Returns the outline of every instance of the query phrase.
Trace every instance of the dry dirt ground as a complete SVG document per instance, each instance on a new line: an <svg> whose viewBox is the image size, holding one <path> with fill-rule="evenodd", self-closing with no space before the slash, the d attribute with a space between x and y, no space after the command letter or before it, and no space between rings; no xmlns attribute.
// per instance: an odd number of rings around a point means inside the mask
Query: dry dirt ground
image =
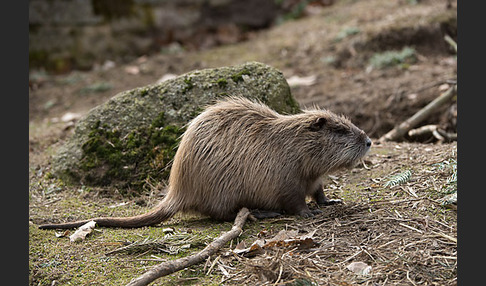
<svg viewBox="0 0 486 286"><path fill-rule="evenodd" d="M253 35L249 41L196 52L179 51L142 57L129 64L101 64L97 70L50 76L39 71L31 71L29 101L29 279L31 285L116 285L125 284L162 260L170 260L197 252L223 232L231 229L231 223L223 223L195 215L179 215L158 227L146 227L134 230L116 229L97 229L81 243L70 243L66 237L56 238L56 231L37 230L37 223L64 221L107 215L127 216L146 212L161 198L161 190L154 186L138 197L121 196L117 189L65 185L50 175L50 157L71 133L75 120L62 117L69 113L81 115L121 91L153 83L168 74L180 74L196 69L232 65L251 60L260 61L280 69L289 80L292 76L310 77L311 84L292 85L292 93L303 107L315 104L347 115L375 140L439 95L446 85L455 81L457 74L456 56L443 40L444 33L456 37L450 18L457 12L455 1L448 10L445 1L402 1L372 0L368 1L339 1L302 19L291 21ZM326 191L329 197L342 199L344 203L323 208L323 213L309 219L283 217L247 223L241 235L203 265L198 265L157 280L153 285L262 285L457 285L457 217L455 205L448 205L445 198L456 190L457 143L437 144L390 142L374 144L364 163L353 169L336 173L327 178ZM374 67L370 60L375 53L414 47L414 58L386 68ZM432 123L454 131L455 125L452 102L435 113L423 124ZM265 246L257 253L235 254L236 245L250 247L256 240L281 242ZM352 262L363 262L372 268L367 275L357 274L347 268ZM130 251L110 252L131 244ZM274 237L283 229L285 238Z"/></svg>

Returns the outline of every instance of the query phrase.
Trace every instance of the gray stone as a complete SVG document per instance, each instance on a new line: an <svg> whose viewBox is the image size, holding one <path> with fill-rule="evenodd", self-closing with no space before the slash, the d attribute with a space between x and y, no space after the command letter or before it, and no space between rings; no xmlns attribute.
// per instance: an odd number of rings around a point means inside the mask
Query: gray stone
<svg viewBox="0 0 486 286"><path fill-rule="evenodd" d="M241 65L193 71L161 83L138 88L119 93L105 103L92 109L76 125L73 136L59 149L52 162L53 174L68 182L89 185L112 185L124 189L129 188L140 189L149 180L162 180L167 178L170 168L170 162L174 156L178 141L184 130L184 125L217 99L227 96L241 96L260 100L280 113L287 114L299 112L299 108L282 73L276 69L258 62L250 62Z"/></svg>

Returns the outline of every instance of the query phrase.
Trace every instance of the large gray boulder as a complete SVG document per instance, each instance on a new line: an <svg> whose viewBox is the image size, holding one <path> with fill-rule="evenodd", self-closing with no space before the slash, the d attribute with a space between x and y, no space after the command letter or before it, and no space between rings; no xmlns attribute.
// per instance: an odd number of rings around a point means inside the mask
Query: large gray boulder
<svg viewBox="0 0 486 286"><path fill-rule="evenodd" d="M241 65L211 69L198 70L181 75L171 80L119 93L105 103L94 108L78 121L73 134L54 156L52 162L53 174L67 182L96 186L112 185L124 189L128 188L138 190L148 181L168 179L171 161L176 151L178 141L184 130L184 125L201 112L206 106L223 97L233 95L257 99L265 103L280 113L296 113L300 110L282 73L276 69L258 62L250 62Z"/></svg>

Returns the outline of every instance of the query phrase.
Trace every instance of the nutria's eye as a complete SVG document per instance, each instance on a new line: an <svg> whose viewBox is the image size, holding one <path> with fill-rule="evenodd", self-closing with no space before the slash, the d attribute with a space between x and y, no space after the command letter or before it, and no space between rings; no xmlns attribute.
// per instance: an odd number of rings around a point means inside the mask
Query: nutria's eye
<svg viewBox="0 0 486 286"><path fill-rule="evenodd" d="M321 129L326 123L327 119L322 117L317 119L311 123L310 128L313 131L317 131Z"/></svg>

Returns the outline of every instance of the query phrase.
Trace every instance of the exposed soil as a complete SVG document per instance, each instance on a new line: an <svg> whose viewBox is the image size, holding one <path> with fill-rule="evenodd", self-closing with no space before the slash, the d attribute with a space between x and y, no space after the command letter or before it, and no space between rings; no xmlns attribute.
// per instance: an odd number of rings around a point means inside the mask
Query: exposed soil
<svg viewBox="0 0 486 286"><path fill-rule="evenodd" d="M446 197L458 188L454 180L457 155L457 144L385 143L374 147L361 166L331 175L327 180L325 191L330 198L343 200L344 204L322 207L323 213L307 219L288 216L247 223L241 236L208 260L205 265L197 265L158 280L153 285L260 285L264 284L291 285L349 285L368 282L380 285L457 285L457 217L455 204L446 204ZM160 192L154 189L152 194L133 198L123 197L110 189L65 186L45 174L45 169L31 171L29 245L31 285L50 285L55 280L61 284L73 283L77 284L116 285L125 284L158 263L198 252L223 232L231 229L231 223L223 223L196 215L177 215L160 226L135 229L97 229L81 243L70 243L68 238L55 238L56 230L37 230L37 224L84 219L96 216L128 216L146 212L161 199ZM313 244L302 249L282 244L250 257L233 254L236 245L242 242L249 248L257 239L273 239L280 230L297 230L298 236L311 235ZM357 275L345 268L352 262L363 262L372 267L371 275ZM206 274L214 261L215 266L211 273ZM395 180L398 185L392 186L386 183ZM393 176L404 177L401 183ZM311 210L318 207L309 202ZM129 245L131 250L120 251Z"/></svg>
<svg viewBox="0 0 486 286"><path fill-rule="evenodd" d="M194 215L179 215L161 226L133 230L101 229L80 243L73 244L67 239L54 237L55 231L39 231L35 225L45 222L66 221L104 215L132 215L147 211L160 199L162 183L158 182L141 197L121 196L114 188L92 188L85 186L67 186L50 175L50 157L71 133L74 120L61 120L68 112L81 115L121 91L154 83L167 74L181 74L196 69L231 65L253 60L265 63L282 70L286 78L316 76L313 84L292 86L292 93L302 107L316 104L347 116L370 135L371 139L376 139L413 114L436 97L457 79L457 57L443 38L445 34L457 39L456 18L457 6L454 0L450 9L446 8L448 1L431 0L415 1L370 0L366 1L339 1L305 18L289 22L255 34L246 42L199 51L144 56L129 64L108 64L89 72L73 72L63 75L48 75L38 71L31 71L29 101L29 169L30 179L29 202L30 220L29 243L29 269L31 285L78 284L115 285L125 284L157 263L157 258L170 259L200 250L223 231L228 231L232 223L221 223ZM429 285L453 285L457 284L456 219L455 205L446 204L444 198L455 191L457 144L390 143L374 144L363 165L331 175L325 189L330 198L342 198L345 204L326 207L323 213L311 219L287 217L248 223L241 237L221 251L221 256L208 273L209 268L217 257L212 257L206 265L195 266L157 281L154 285L183 284L245 285L270 284L308 285L312 282L322 285L386 284ZM303 251L281 248L273 249L252 258L224 254L242 240L249 245L259 237L270 238L283 229L296 229L301 234L314 232L312 236L317 245ZM104 255L126 243L164 237L167 226L175 230L175 234L195 238L178 251L153 250L135 254ZM406 46L414 49L414 58L385 68L372 67L370 60L374 54L392 50L400 51ZM455 132L455 99L420 124L439 124L451 132ZM346 268L350 262L364 262L372 267L371 275L357 275ZM386 185L394 175L401 175L394 186Z"/></svg>
<svg viewBox="0 0 486 286"><path fill-rule="evenodd" d="M233 65L252 60L263 62L282 70L286 78L315 76L315 83L309 86L296 86L292 88L293 94L302 106L318 105L348 116L372 137L379 137L414 113L440 94L439 86L448 81L455 81L457 76L457 62L455 54L443 39L446 34L457 38L457 8L446 9L446 1L421 1L416 6L403 1L388 2L375 0L355 3L339 3L322 9L318 14L296 21L290 21L266 31L256 34L247 42L196 52L176 52L172 54L160 54L142 57L130 64L113 66L108 63L92 72L72 72L66 75L51 76L38 72L31 72L29 100L29 118L36 121L58 117L68 112L83 113L121 91L154 83L167 74L180 74L197 69ZM416 50L414 62L383 69L370 67L369 59L376 53L392 50L400 50L405 47L412 47ZM434 113L424 124L441 122L445 129L454 130L456 125L448 119L450 104Z"/></svg>

